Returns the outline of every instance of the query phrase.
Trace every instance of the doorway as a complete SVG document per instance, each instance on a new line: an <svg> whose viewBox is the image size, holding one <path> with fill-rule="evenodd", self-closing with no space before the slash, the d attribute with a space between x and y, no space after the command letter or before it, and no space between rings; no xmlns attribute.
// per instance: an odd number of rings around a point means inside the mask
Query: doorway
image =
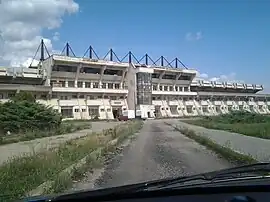
<svg viewBox="0 0 270 202"><path fill-rule="evenodd" d="M122 110L122 109L117 107L113 107L112 110L113 115L114 119L118 119L122 113L121 114Z"/></svg>
<svg viewBox="0 0 270 202"><path fill-rule="evenodd" d="M147 115L147 117L150 118L151 116L150 112L148 110Z"/></svg>
<svg viewBox="0 0 270 202"><path fill-rule="evenodd" d="M113 115L114 119L117 119L119 117L119 113L117 109L113 109L112 113L113 111Z"/></svg>

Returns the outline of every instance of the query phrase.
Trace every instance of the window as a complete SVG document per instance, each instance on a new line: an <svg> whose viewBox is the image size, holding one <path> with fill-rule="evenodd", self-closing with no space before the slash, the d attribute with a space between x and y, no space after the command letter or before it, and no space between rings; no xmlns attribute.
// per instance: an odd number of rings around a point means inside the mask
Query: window
<svg viewBox="0 0 270 202"><path fill-rule="evenodd" d="M156 91L157 89L157 85L153 85L153 91Z"/></svg>
<svg viewBox="0 0 270 202"><path fill-rule="evenodd" d="M99 113L98 108L90 107L88 109L89 115L91 118L95 118L94 117L99 115Z"/></svg>
<svg viewBox="0 0 270 202"><path fill-rule="evenodd" d="M109 108L108 107L107 112L111 112L111 109Z"/></svg>
<svg viewBox="0 0 270 202"><path fill-rule="evenodd" d="M126 83L127 82L123 82L123 86L122 84L123 89L128 89L128 87Z"/></svg>
<svg viewBox="0 0 270 202"><path fill-rule="evenodd" d="M79 112L79 109L75 109L75 112Z"/></svg>
<svg viewBox="0 0 270 202"><path fill-rule="evenodd" d="M120 85L119 84L115 84L115 89L119 89L120 87Z"/></svg>
<svg viewBox="0 0 270 202"><path fill-rule="evenodd" d="M173 91L173 86L170 86L169 89L171 91Z"/></svg>
<svg viewBox="0 0 270 202"><path fill-rule="evenodd" d="M191 76L187 75L182 75L177 79L180 80L191 80Z"/></svg>
<svg viewBox="0 0 270 202"><path fill-rule="evenodd" d="M100 112L104 112L105 110L104 109L100 109Z"/></svg>
<svg viewBox="0 0 270 202"><path fill-rule="evenodd" d="M175 75L165 74L162 79L176 80L174 79L176 79L176 75L174 74Z"/></svg>
<svg viewBox="0 0 270 202"><path fill-rule="evenodd" d="M113 83L108 83L108 89L113 89Z"/></svg>
<svg viewBox="0 0 270 202"><path fill-rule="evenodd" d="M124 96L120 96L120 99L124 99Z"/></svg>
<svg viewBox="0 0 270 202"><path fill-rule="evenodd" d="M61 109L61 113L64 118L73 118L73 111L72 107L62 107Z"/></svg>
<svg viewBox="0 0 270 202"><path fill-rule="evenodd" d="M47 99L47 95L45 94L43 94L39 97L42 99ZM0 99L2 99L1 96L0 94Z"/></svg>
<svg viewBox="0 0 270 202"><path fill-rule="evenodd" d="M85 96L83 95L79 95L79 98L83 99Z"/></svg>
<svg viewBox="0 0 270 202"><path fill-rule="evenodd" d="M59 81L61 87L65 87L65 81Z"/></svg>
<svg viewBox="0 0 270 202"><path fill-rule="evenodd" d="M168 91L168 86L164 86L164 91Z"/></svg>
<svg viewBox="0 0 270 202"><path fill-rule="evenodd" d="M86 109L82 109L82 112L86 112Z"/></svg>
<svg viewBox="0 0 270 202"><path fill-rule="evenodd" d="M80 88L84 87L83 86L83 82L79 81L77 83L77 87Z"/></svg>
<svg viewBox="0 0 270 202"><path fill-rule="evenodd" d="M63 65L56 65L54 66L53 67L53 71L64 72L76 72L77 70L77 66L73 66Z"/></svg>
<svg viewBox="0 0 270 202"><path fill-rule="evenodd" d="M85 82L85 88L91 88L91 82Z"/></svg>
<svg viewBox="0 0 270 202"><path fill-rule="evenodd" d="M74 93L72 96L73 99L76 99L77 97L76 93L75 95Z"/></svg>
<svg viewBox="0 0 270 202"><path fill-rule="evenodd" d="M104 99L108 99L108 96L106 95L104 95Z"/></svg>
<svg viewBox="0 0 270 202"><path fill-rule="evenodd" d="M75 87L75 81L68 81L68 87Z"/></svg>
<svg viewBox="0 0 270 202"><path fill-rule="evenodd" d="M61 95L60 100L68 100L68 96L62 96Z"/></svg>
<svg viewBox="0 0 270 202"><path fill-rule="evenodd" d="M125 82L123 82L121 86L123 90L124 88L125 90Z"/></svg>
<svg viewBox="0 0 270 202"><path fill-rule="evenodd" d="M102 99L102 96L100 95L99 94L98 99Z"/></svg>
<svg viewBox="0 0 270 202"><path fill-rule="evenodd" d="M111 100L116 100L116 96L111 96L111 98L110 96Z"/></svg>
<svg viewBox="0 0 270 202"><path fill-rule="evenodd" d="M87 98L89 100L94 100L95 99L93 95L88 95Z"/></svg>
<svg viewBox="0 0 270 202"><path fill-rule="evenodd" d="M52 98L55 99L57 98L57 94L56 93L52 93Z"/></svg>
<svg viewBox="0 0 270 202"><path fill-rule="evenodd" d="M159 90L162 91L163 90L161 85L160 87L159 85Z"/></svg>
<svg viewBox="0 0 270 202"><path fill-rule="evenodd" d="M106 83L102 83L102 88L105 89L106 89Z"/></svg>
<svg viewBox="0 0 270 202"><path fill-rule="evenodd" d="M99 88L99 84L96 82L94 83L93 84L93 88Z"/></svg>

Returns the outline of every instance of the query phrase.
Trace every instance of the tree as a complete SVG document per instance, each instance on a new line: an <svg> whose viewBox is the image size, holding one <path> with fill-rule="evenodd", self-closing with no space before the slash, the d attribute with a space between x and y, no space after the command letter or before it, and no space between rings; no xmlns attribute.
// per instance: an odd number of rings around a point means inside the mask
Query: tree
<svg viewBox="0 0 270 202"><path fill-rule="evenodd" d="M15 96L11 98L12 101L17 102L23 101L34 102L36 101L35 98L32 93L26 92L22 92L15 94Z"/></svg>
<svg viewBox="0 0 270 202"><path fill-rule="evenodd" d="M60 114L52 109L51 107L40 104L36 102L34 96L28 93L23 92L15 95L15 97L9 101L5 103L0 103L0 130L5 133L9 131L13 133L24 133L28 131L50 130L59 128L61 123L62 118Z"/></svg>

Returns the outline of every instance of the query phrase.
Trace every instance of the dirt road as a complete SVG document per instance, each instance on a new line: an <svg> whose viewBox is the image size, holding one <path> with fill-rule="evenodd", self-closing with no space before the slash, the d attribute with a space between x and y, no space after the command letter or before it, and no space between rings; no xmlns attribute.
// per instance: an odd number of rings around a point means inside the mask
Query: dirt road
<svg viewBox="0 0 270 202"><path fill-rule="evenodd" d="M94 188L101 188L128 184L164 178L188 175L225 168L232 166L224 160L220 159L210 151L193 141L182 135L171 127L165 124L163 120L147 120L142 129L135 140L128 146L123 149L122 155L118 155L108 163L103 173L99 179L95 181ZM80 186L76 186L76 190L87 188L91 188L91 185L84 184L80 183Z"/></svg>

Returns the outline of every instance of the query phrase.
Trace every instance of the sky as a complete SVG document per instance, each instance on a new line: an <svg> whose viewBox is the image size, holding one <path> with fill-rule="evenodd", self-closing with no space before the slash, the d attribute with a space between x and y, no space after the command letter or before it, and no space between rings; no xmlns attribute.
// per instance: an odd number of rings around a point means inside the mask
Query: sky
<svg viewBox="0 0 270 202"><path fill-rule="evenodd" d="M270 26L270 1L256 0L221 0L217 1L211 0L126 0L16 0L2 0L0 6L0 65L11 65L15 66L28 64L34 55L40 41L43 37L50 52L57 53L63 49L67 41L77 56L82 56L90 44L102 58L111 47L121 59L128 51L132 51L134 55L140 58L147 52L155 61L162 55L170 61L177 57L189 68L199 70L201 78L217 81L222 81L226 80L250 83L261 84L265 86L266 91L270 92L270 82L268 78L270 74Z"/></svg>

